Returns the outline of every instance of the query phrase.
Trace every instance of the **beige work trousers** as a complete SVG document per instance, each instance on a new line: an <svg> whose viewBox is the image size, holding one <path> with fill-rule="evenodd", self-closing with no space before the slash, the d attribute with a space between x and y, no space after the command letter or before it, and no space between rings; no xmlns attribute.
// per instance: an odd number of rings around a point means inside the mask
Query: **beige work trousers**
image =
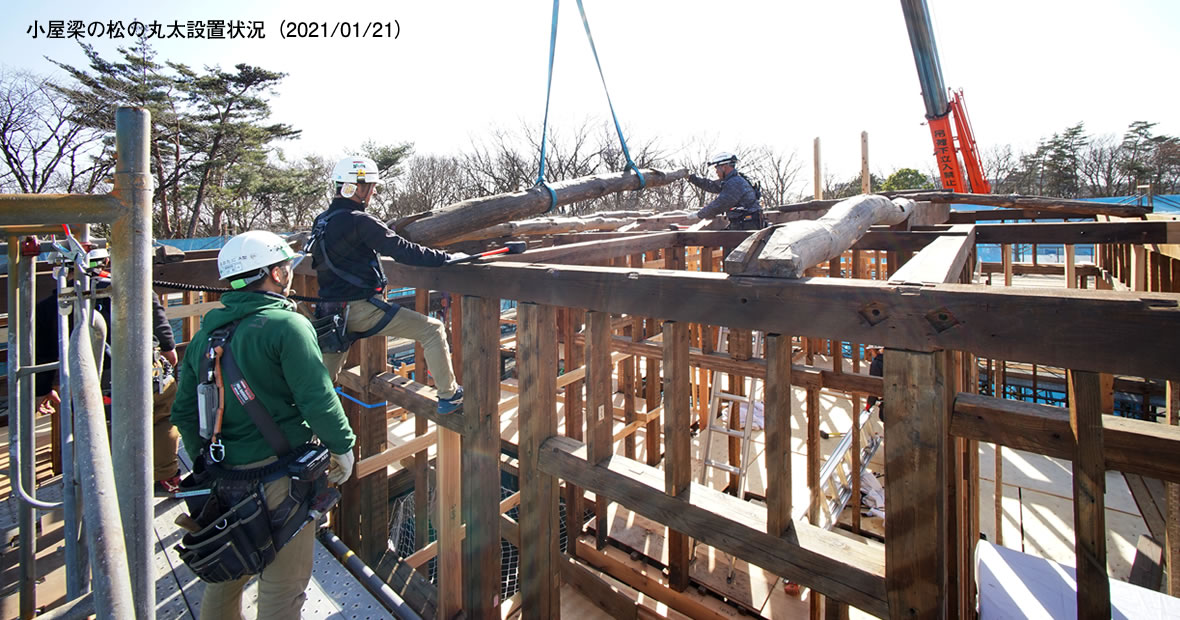
<svg viewBox="0 0 1180 620"><path fill-rule="evenodd" d="M415 340L422 345L429 372L433 376L439 398L451 397L458 387L452 367L445 327L440 320L420 314L402 306L384 328L372 337L395 337ZM349 302L348 309L347 331L360 334L375 326L384 315L384 311L365 300ZM334 384L347 356L346 353L323 353L324 362ZM419 374L418 381L425 384L424 378Z"/></svg>
<svg viewBox="0 0 1180 620"><path fill-rule="evenodd" d="M284 620L300 618L303 604L306 598L305 591L310 581L314 558L315 525L307 525L278 552L273 562L259 575L257 614L259 620L279 619ZM252 576L244 576L238 580L216 584L207 584L200 608L200 620L242 620L241 601L243 589ZM291 480L285 476L264 485L268 507L272 509L277 508L288 495ZM234 468L241 469L261 466L276 460L272 457L265 460Z"/></svg>
<svg viewBox="0 0 1180 620"><path fill-rule="evenodd" d="M170 377L163 393L153 393L153 441L154 481L160 481L169 479L178 474L178 450L179 434L171 422L170 417L172 405L177 395L177 381Z"/></svg>

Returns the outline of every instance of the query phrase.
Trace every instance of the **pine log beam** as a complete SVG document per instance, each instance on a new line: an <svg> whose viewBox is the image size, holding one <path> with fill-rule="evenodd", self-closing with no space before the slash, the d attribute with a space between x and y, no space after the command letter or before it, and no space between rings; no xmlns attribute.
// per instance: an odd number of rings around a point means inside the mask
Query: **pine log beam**
<svg viewBox="0 0 1180 620"><path fill-rule="evenodd" d="M875 224L896 225L906 220L914 210L914 203L907 199L891 199L878 195L861 195L839 202L818 220L803 220L773 226L750 236L726 257L724 268L727 273L737 275L800 278L806 269L835 258L851 247Z"/></svg>
<svg viewBox="0 0 1180 620"><path fill-rule="evenodd" d="M1139 216L1150 212L1148 208L1132 205L1109 204L1049 197L1036 196L959 193L933 190L921 192L882 193L888 197L901 197L917 202L923 201L937 203L962 204L1029 210L1021 215L1028 217L1034 215L1031 211L1038 211L1043 214L1058 213L1083 216L1100 214L1129 217ZM780 206L773 211L788 213L802 211L829 209L840 201L833 199L807 201ZM988 211L980 214L983 219L991 219L992 212ZM1005 214L1007 218L997 217L993 219L1013 219L1014 214ZM962 219L951 219L955 223L962 223Z"/></svg>
<svg viewBox="0 0 1180 620"><path fill-rule="evenodd" d="M466 234L454 240L454 242L494 239L504 237L516 237L533 236L590 231L612 231L637 221L633 218L581 217L552 217L548 218L537 218L504 223L492 226Z"/></svg>
<svg viewBox="0 0 1180 620"><path fill-rule="evenodd" d="M545 188L534 187L524 191L475 198L443 207L434 211L405 218L393 225L401 235L417 243L433 246L445 245L462 238L466 234L496 225L545 213L551 207L551 196ZM609 194L640 189L639 177L633 171L576 178L550 185L556 194L556 206L595 199ZM642 171L647 188L659 187L687 177L688 171L684 169L665 172L648 168Z"/></svg>

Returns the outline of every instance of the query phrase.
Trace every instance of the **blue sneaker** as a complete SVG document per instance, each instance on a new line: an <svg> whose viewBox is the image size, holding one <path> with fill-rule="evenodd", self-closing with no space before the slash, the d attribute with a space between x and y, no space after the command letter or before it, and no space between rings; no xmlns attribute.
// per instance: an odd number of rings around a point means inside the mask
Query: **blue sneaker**
<svg viewBox="0 0 1180 620"><path fill-rule="evenodd" d="M462 407L463 397L463 389L460 385L451 397L447 398L440 398L438 402L438 414L443 415L453 413Z"/></svg>

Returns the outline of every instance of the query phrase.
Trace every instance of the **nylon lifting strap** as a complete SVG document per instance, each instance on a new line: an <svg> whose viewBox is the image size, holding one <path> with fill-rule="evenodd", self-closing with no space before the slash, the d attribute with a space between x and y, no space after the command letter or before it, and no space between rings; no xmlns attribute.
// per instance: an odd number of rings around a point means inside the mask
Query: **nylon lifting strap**
<svg viewBox="0 0 1180 620"><path fill-rule="evenodd" d="M545 188L550 196L550 207L545 213L551 213L557 203L556 193L545 180L547 129L556 42L560 0L554 0L552 17L545 111L541 141L539 169L536 185ZM584 8L582 0L576 0L581 18L602 82L615 128L619 138L622 152L628 165L623 170L633 170L639 178L640 190L645 188L646 182L642 173L631 157L611 100Z"/></svg>

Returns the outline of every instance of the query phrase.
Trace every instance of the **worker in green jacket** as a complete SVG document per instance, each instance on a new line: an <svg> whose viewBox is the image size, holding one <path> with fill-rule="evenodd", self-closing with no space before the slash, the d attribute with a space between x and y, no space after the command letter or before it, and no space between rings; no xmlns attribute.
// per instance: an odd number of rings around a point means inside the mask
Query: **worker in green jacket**
<svg viewBox="0 0 1180 620"><path fill-rule="evenodd" d="M218 255L219 274L235 290L221 296L224 307L210 311L186 351L178 373L178 394L170 417L180 433L187 454L196 461L207 447L200 433L197 389L202 355L206 353L211 332L234 321L240 321L227 345L247 383L292 447L302 445L316 435L332 454L327 480L340 485L352 475L355 438L323 363L314 328L287 297L298 257L279 236L263 231L250 231L232 238ZM258 618L298 618L313 565L314 527L304 527L260 574ZM218 466L230 470L261 468L276 461L276 453L233 394L225 394L220 432L221 456ZM207 585L201 608L201 618L241 618L241 592L250 575L231 581ZM288 494L290 478L283 476L264 485L268 508L274 510Z"/></svg>

